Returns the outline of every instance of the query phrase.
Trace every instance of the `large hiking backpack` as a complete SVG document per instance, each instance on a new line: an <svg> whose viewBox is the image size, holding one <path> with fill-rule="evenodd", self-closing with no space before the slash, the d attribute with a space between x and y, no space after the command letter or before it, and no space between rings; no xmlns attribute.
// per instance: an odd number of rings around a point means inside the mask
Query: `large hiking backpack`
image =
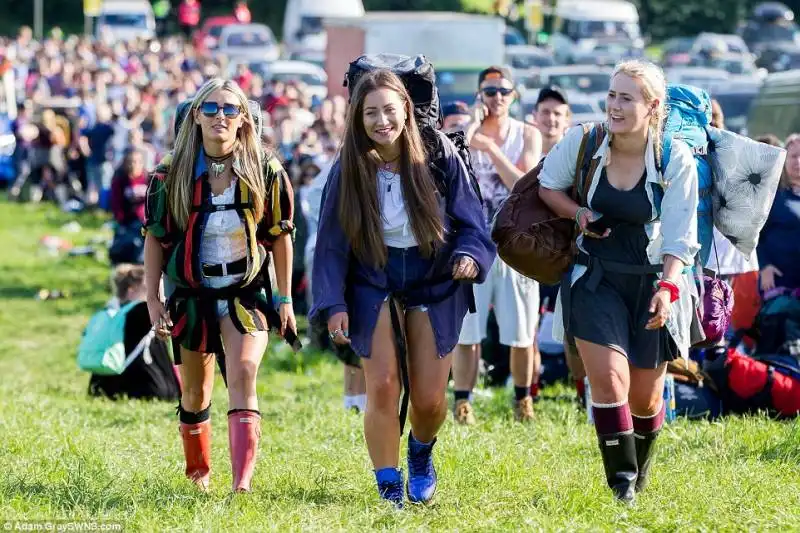
<svg viewBox="0 0 800 533"><path fill-rule="evenodd" d="M800 415L800 362L797 357L773 355L767 356L751 357L731 349L706 365L705 372L713 382L720 396L726 413L747 413L764 410L775 416L786 418Z"/></svg>
<svg viewBox="0 0 800 533"><path fill-rule="evenodd" d="M446 161L440 135L437 131L441 126L442 121L439 97L434 66L422 55L411 57L402 55L381 53L383 54L363 55L350 63L342 86L348 87L348 94L351 99L358 81L363 74L379 69L390 70L402 80L414 104L414 115L429 154L430 165L440 193L446 196ZM457 154L465 164L471 185L479 200L483 201L478 181L472 166L469 148L463 131L444 134L455 146Z"/></svg>
<svg viewBox="0 0 800 533"><path fill-rule="evenodd" d="M704 90L686 85L668 85L666 102L668 113L664 127L663 155L658 165L660 170L666 169L670 159L673 139L679 139L686 143L693 153L698 174L699 198L698 213L698 239L701 245L698 255L699 265L706 266L713 247L713 228L715 227L746 257L755 249L758 236L768 216L785 160L785 150L752 140L746 137L710 126L711 114L711 99ZM659 213L664 191L656 190L655 202Z"/></svg>
<svg viewBox="0 0 800 533"><path fill-rule="evenodd" d="M664 136L660 169L665 170L670 159L673 139L679 139L688 145L694 155L698 176L699 196L698 213L698 237L701 247L698 257L701 265L707 264L713 242L713 203L712 199L713 183L712 167L708 158L709 151L713 149L707 130L711 120L711 99L705 90L685 85L669 85L667 89L666 103L668 112L664 126ZM657 196L656 200L658 211L663 197L663 190L655 187Z"/></svg>
<svg viewBox="0 0 800 533"><path fill-rule="evenodd" d="M128 314L140 301L132 301L119 309L107 308L95 314L89 321L79 346L77 362L81 370L104 376L109 375L119 375L144 351L153 337L152 332L142 338L130 354L126 353L124 341L125 323Z"/></svg>

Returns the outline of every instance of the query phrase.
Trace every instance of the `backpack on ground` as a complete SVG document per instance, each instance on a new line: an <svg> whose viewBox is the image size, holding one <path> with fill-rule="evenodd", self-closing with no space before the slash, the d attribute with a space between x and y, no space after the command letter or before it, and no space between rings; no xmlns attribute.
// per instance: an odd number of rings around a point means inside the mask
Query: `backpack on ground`
<svg viewBox="0 0 800 533"><path fill-rule="evenodd" d="M576 228L573 220L558 217L539 197L539 175L544 163L544 158L536 167L518 180L513 189L498 210L492 223L492 239L497 245L498 255L512 268L521 274L546 285L553 285L560 282L563 276L574 260ZM572 189L572 198L582 206L587 206L587 198L599 159L592 158L607 134L605 126L600 124L583 124L584 134L577 157L575 185Z"/></svg>
<svg viewBox="0 0 800 533"><path fill-rule="evenodd" d="M349 64L343 85L348 88L348 94L351 98L355 87L362 74L379 69L390 70L399 77L404 84L414 104L414 115L427 149L432 170L440 193L446 197L446 161L440 135L444 135L454 143L457 153L465 165L470 183L479 200L483 201L478 181L472 166L469 148L463 132L437 133L442 123L440 103L434 66L422 55L412 57L395 54L376 54L361 56Z"/></svg>
<svg viewBox="0 0 800 533"><path fill-rule="evenodd" d="M726 413L750 413L763 410L775 416L783 418L796 417L800 412L800 361L795 357L766 356L750 357L730 348L726 353L706 365L705 371L718 391Z"/></svg>
<svg viewBox="0 0 800 533"><path fill-rule="evenodd" d="M102 376L119 375L143 352L153 337L152 332L141 339L136 347L130 354L126 353L124 340L126 316L137 305L142 302L132 301L118 309L107 308L98 312L90 319L79 346L77 362L81 370Z"/></svg>

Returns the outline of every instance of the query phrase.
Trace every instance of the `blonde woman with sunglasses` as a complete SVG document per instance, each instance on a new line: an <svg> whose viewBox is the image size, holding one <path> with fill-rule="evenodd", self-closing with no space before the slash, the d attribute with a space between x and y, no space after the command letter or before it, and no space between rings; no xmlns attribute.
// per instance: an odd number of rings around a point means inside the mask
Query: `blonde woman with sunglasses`
<svg viewBox="0 0 800 533"><path fill-rule="evenodd" d="M249 492L260 434L260 417L256 392L256 378L261 358L267 345L269 329L279 330L290 343L295 340L296 325L290 295L292 265L293 193L288 177L278 161L262 149L255 121L243 92L234 82L212 78L197 92L177 133L175 148L155 170L146 199L145 260L148 311L159 336L172 337L184 387L178 411L188 478L203 491L209 490L211 429L210 412L215 353L223 363L229 398L228 425L234 492ZM279 297L278 310L273 301L268 269L270 249L275 261L274 267ZM167 287L173 287L165 306L158 293L162 274Z"/></svg>

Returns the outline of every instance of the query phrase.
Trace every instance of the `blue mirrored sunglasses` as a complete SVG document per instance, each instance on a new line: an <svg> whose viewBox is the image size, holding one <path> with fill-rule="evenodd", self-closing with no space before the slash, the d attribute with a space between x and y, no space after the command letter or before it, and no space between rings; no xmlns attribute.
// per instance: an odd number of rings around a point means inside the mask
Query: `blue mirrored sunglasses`
<svg viewBox="0 0 800 533"><path fill-rule="evenodd" d="M215 117L221 109L226 118L235 118L242 112L239 106L235 104L226 103L220 106L217 102L209 101L201 103L200 110L202 114L208 117Z"/></svg>
<svg viewBox="0 0 800 533"><path fill-rule="evenodd" d="M483 89L482 90L483 94L489 97L495 97L498 93L503 96L507 96L513 92L513 89L509 88L488 87Z"/></svg>

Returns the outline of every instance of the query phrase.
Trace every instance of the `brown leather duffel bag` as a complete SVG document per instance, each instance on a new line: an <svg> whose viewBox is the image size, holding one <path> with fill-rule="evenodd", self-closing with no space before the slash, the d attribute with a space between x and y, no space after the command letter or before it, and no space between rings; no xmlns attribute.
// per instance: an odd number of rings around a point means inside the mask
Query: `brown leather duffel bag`
<svg viewBox="0 0 800 533"><path fill-rule="evenodd" d="M539 197L539 174L543 165L543 159L536 167L521 178L515 185L509 196L504 202L495 217L492 230L492 238L497 245L498 254L502 260L519 273L547 285L558 284L574 259L576 230L574 220L558 217ZM606 135L605 125L601 124L583 124L584 133L577 158L575 184L572 188L572 196L579 204L584 206L599 159L593 159L594 154Z"/></svg>

